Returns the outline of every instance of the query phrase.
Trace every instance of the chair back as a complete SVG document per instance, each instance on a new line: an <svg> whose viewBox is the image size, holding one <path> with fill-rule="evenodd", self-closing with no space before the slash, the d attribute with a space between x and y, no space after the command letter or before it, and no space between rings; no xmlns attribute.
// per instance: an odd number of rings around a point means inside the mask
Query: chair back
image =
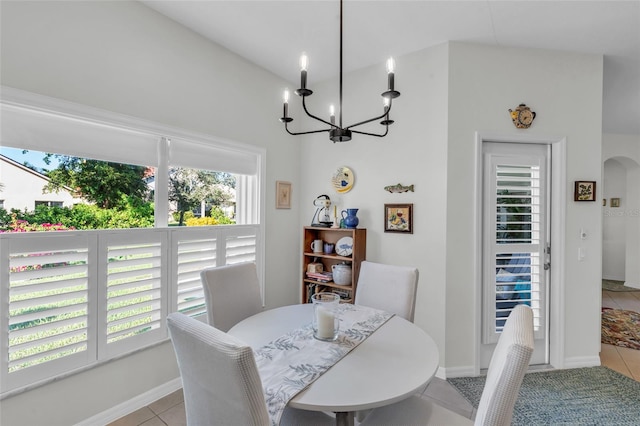
<svg viewBox="0 0 640 426"><path fill-rule="evenodd" d="M515 403L534 348L533 312L527 305L517 305L507 319L491 359L487 374L486 381L476 414L475 425L507 426L511 424Z"/></svg>
<svg viewBox="0 0 640 426"><path fill-rule="evenodd" d="M360 272L357 284L355 299L355 303L361 305L379 309L395 314L409 321L414 322L415 306L418 280L419 276L418 269L413 267L390 265L364 261L360 265Z"/></svg>
<svg viewBox="0 0 640 426"><path fill-rule="evenodd" d="M187 424L191 426L208 425L269 425L269 420L260 378L252 349L234 337L186 315L177 312L168 315L167 319L170 335L175 351L182 380Z"/></svg>
<svg viewBox="0 0 640 426"><path fill-rule="evenodd" d="M255 263L250 262L241 263L203 269L200 274L204 292L207 311L207 316L209 324L225 332L242 320L257 313L262 310L262 301Z"/></svg>

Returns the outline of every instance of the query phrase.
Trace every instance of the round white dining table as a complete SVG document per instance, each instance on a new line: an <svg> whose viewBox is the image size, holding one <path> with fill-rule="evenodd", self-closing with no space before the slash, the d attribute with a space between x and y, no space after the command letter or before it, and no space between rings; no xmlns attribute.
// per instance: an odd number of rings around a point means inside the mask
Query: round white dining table
<svg viewBox="0 0 640 426"><path fill-rule="evenodd" d="M424 330L399 316L395 315L310 385L291 399L288 405L294 408L316 411L329 411L344 414L391 404L404 399L425 388L435 374L439 364L439 353L435 342ZM298 304L267 310L245 319L230 329L228 333L242 340L253 348L257 349L292 330L308 324L312 321L313 311L313 304Z"/></svg>

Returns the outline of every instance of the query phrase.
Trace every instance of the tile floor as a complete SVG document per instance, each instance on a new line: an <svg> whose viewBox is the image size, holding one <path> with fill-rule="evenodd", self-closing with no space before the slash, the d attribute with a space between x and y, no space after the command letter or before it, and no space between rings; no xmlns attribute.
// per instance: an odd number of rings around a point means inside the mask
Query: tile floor
<svg viewBox="0 0 640 426"><path fill-rule="evenodd" d="M112 423L107 426L182 426L186 425L183 396L182 391L179 390ZM640 351L603 344L600 356L602 364L640 382ZM451 386L444 380L435 378L429 385L423 394L425 398L430 399L441 405L472 419L475 414L474 408ZM613 308L640 311L640 292L620 292L602 291L602 306Z"/></svg>

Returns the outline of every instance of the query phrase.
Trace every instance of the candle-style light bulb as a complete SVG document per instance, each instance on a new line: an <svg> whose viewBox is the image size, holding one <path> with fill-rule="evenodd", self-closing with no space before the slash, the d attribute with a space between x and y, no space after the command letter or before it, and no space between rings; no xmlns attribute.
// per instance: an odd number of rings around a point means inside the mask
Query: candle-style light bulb
<svg viewBox="0 0 640 426"><path fill-rule="evenodd" d="M288 116L288 108L289 94L289 90L287 89L285 89L283 95L283 118L287 118Z"/></svg>
<svg viewBox="0 0 640 426"><path fill-rule="evenodd" d="M394 73L395 69L395 62L393 58L391 57L387 60L386 64L387 72L390 73Z"/></svg>
<svg viewBox="0 0 640 426"><path fill-rule="evenodd" d="M332 103L329 107L330 113L330 120L331 124L335 124L335 109L333 104Z"/></svg>
<svg viewBox="0 0 640 426"><path fill-rule="evenodd" d="M386 62L386 66L388 74L388 91L393 91L394 89L394 78L395 62L391 56Z"/></svg>
<svg viewBox="0 0 640 426"><path fill-rule="evenodd" d="M383 97L383 102L384 110L385 112L389 110L390 103L390 99L385 97Z"/></svg>
<svg viewBox="0 0 640 426"><path fill-rule="evenodd" d="M301 80L301 89L306 89L307 77L308 59L306 53L303 52L300 58Z"/></svg>

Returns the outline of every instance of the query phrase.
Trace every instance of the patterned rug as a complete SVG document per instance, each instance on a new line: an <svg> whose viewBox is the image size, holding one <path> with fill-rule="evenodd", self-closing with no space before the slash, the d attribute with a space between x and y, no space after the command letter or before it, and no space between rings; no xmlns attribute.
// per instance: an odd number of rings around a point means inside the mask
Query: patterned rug
<svg viewBox="0 0 640 426"><path fill-rule="evenodd" d="M602 308L602 328L601 339L602 343L639 350L640 350L640 313L632 311L607 308Z"/></svg>
<svg viewBox="0 0 640 426"><path fill-rule="evenodd" d="M604 279L602 281L602 289L607 291L622 292L629 292L640 291L640 289L633 288L631 287L625 286L623 281L608 280Z"/></svg>
<svg viewBox="0 0 640 426"><path fill-rule="evenodd" d="M534 372L526 374L514 410L512 425L640 425L640 383L605 367L593 367L587 368ZM446 380L453 386L477 409L486 378L482 377L454 378Z"/></svg>

